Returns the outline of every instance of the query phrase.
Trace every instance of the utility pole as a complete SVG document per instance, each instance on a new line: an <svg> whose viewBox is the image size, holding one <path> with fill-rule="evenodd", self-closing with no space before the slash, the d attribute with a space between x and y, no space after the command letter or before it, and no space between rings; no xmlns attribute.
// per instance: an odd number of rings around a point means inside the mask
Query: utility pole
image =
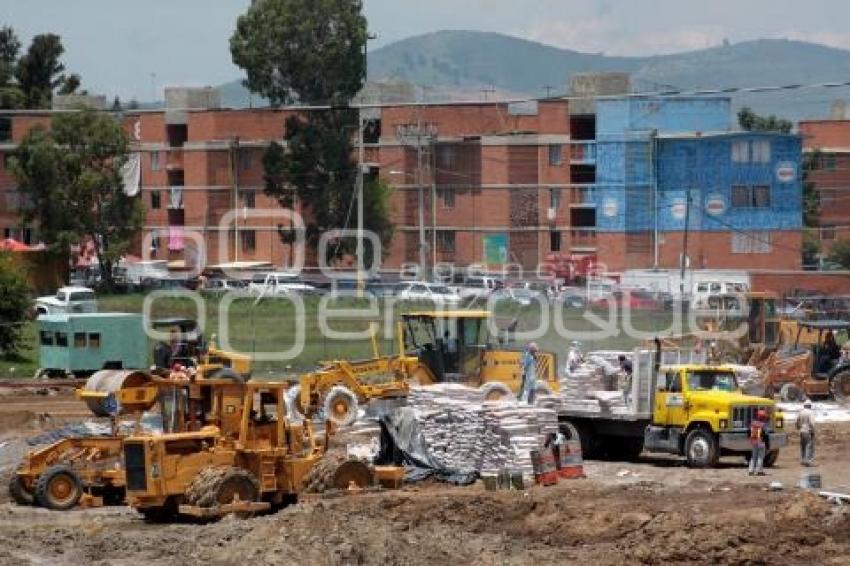
<svg viewBox="0 0 850 566"><path fill-rule="evenodd" d="M358 122L358 139L357 188L357 238L356 247L357 269L357 296L362 298L365 288L365 267L364 244L364 165L365 159L364 136L365 124L361 110L357 108ZM368 85L368 41L376 39L378 35L367 33L364 43L364 85Z"/></svg>
<svg viewBox="0 0 850 566"><path fill-rule="evenodd" d="M690 190L687 190L684 233L683 238L683 245L680 263L680 297L682 308L682 313L684 317L686 311L685 294L685 276L688 254L689 219L690 218L691 198Z"/></svg>
<svg viewBox="0 0 850 566"><path fill-rule="evenodd" d="M417 116L417 123L409 124L399 124L396 129L396 134L403 144L408 145L415 143L417 162L415 179L418 195L418 215L420 279L428 279L429 247L425 232L425 217L424 213L425 203L425 182L423 172L424 163L423 154L423 148L426 142L432 147L437 135L437 127L433 124L424 125L421 120L421 116ZM432 191L434 186L432 182Z"/></svg>
<svg viewBox="0 0 850 566"><path fill-rule="evenodd" d="M432 269L434 269L437 263L437 240L436 231L437 221L436 217L437 203L437 191L436 140L434 136L429 136L431 187L431 241Z"/></svg>

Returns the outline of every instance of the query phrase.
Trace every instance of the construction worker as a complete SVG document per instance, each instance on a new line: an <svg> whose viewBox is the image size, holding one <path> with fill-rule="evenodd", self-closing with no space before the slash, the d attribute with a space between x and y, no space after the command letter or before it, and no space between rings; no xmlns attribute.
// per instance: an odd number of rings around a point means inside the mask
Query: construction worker
<svg viewBox="0 0 850 566"><path fill-rule="evenodd" d="M522 373L521 396L521 400L525 401L530 405L534 405L534 397L537 384L536 371L536 363L535 356L538 351L538 345L534 342L529 342L526 347L522 359Z"/></svg>
<svg viewBox="0 0 850 566"><path fill-rule="evenodd" d="M620 388L623 390L624 400L627 405L630 403L630 396L632 384L633 364L626 356L621 354L618 357L619 366L623 374L624 379L620 381Z"/></svg>
<svg viewBox="0 0 850 566"><path fill-rule="evenodd" d="M815 442L815 438L814 415L811 401L807 400L804 403L803 408L799 413L796 420L796 427L800 434L801 460L801 464L806 467L811 466L814 454Z"/></svg>
<svg viewBox="0 0 850 566"><path fill-rule="evenodd" d="M749 466L749 475L765 475L763 468L763 464L767 449L767 437L765 431L765 427L767 419L767 414L765 410L761 409L757 411L756 418L751 421L749 432L749 437L752 447L752 449Z"/></svg>

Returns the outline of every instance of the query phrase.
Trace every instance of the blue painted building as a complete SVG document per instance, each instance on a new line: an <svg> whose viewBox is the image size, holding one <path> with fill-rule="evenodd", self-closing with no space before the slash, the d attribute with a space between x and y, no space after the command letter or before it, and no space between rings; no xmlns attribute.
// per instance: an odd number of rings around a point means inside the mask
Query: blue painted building
<svg viewBox="0 0 850 566"><path fill-rule="evenodd" d="M734 131L730 99L718 97L632 98L598 100L596 104L596 137L593 150L585 149L583 162L574 162L573 184L583 191L584 198L575 206L595 210L595 215L574 214L574 220L594 224L599 260L614 269L651 266L674 267L678 264L686 218L691 232L688 253L693 267L720 268L763 267L798 268L800 257L790 252L799 246L802 223L802 189L799 168L802 153L801 140L797 135ZM587 163L588 154L596 158L592 164Z"/></svg>

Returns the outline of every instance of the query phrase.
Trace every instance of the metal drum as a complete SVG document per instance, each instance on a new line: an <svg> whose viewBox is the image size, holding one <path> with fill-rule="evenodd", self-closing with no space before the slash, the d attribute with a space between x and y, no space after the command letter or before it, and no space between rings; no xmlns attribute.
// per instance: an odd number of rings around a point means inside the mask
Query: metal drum
<svg viewBox="0 0 850 566"><path fill-rule="evenodd" d="M121 406L117 401L117 393L123 389L141 387L151 382L151 376L142 370L100 370L92 375L87 381L80 396L94 415L100 417L106 417L116 414L122 414L138 408L133 406ZM96 395L85 395L92 392Z"/></svg>

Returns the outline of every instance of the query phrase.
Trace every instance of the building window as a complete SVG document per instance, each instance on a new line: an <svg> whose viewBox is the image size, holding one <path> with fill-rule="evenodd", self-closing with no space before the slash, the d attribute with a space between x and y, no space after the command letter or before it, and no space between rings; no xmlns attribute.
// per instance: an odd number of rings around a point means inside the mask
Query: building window
<svg viewBox="0 0 850 566"><path fill-rule="evenodd" d="M770 187L766 185L747 186L743 185L736 185L732 187L731 200L732 207L737 208L766 208L770 207Z"/></svg>
<svg viewBox="0 0 850 566"><path fill-rule="evenodd" d="M550 252L561 252L561 232L553 229L550 233Z"/></svg>
<svg viewBox="0 0 850 566"><path fill-rule="evenodd" d="M44 346L53 346L53 333L45 331L40 331L40 344Z"/></svg>
<svg viewBox="0 0 850 566"><path fill-rule="evenodd" d="M456 240L456 233L453 231L437 231L437 245L438 251L443 252L451 253L455 252Z"/></svg>
<svg viewBox="0 0 850 566"><path fill-rule="evenodd" d="M549 146L549 166L556 166L561 165L562 161L562 155L563 149L561 144L553 144Z"/></svg>
<svg viewBox="0 0 850 566"><path fill-rule="evenodd" d="M831 225L825 225L821 227L821 240L828 241L833 241L836 235L836 231L835 226Z"/></svg>
<svg viewBox="0 0 850 566"><path fill-rule="evenodd" d="M442 202L442 207L445 209L453 209L455 206L455 194L453 189L449 188L443 188L438 190L439 196Z"/></svg>
<svg viewBox="0 0 850 566"><path fill-rule="evenodd" d="M255 208L256 204L256 191L252 190L243 190L241 194L243 202L243 206L246 208Z"/></svg>
<svg viewBox="0 0 850 566"><path fill-rule="evenodd" d="M12 121L10 117L0 117L0 142L7 142L12 141Z"/></svg>
<svg viewBox="0 0 850 566"><path fill-rule="evenodd" d="M243 252L250 252L255 251L256 247L256 232L253 230L244 230L240 232L241 247Z"/></svg>
<svg viewBox="0 0 850 566"><path fill-rule="evenodd" d="M738 140L732 142L731 149L731 157L733 163L758 163L763 164L770 163L771 145L769 140Z"/></svg>
<svg viewBox="0 0 850 566"><path fill-rule="evenodd" d="M160 152L158 151L154 151L150 153L150 166L152 171L161 171Z"/></svg>
<svg viewBox="0 0 850 566"><path fill-rule="evenodd" d="M438 167L443 168L450 168L454 166L455 156L455 148L450 145L439 145L437 154L438 160Z"/></svg>
<svg viewBox="0 0 850 566"><path fill-rule="evenodd" d="M737 163L742 163L749 162L749 144L747 141L739 140L732 143L732 162Z"/></svg>
<svg viewBox="0 0 850 566"><path fill-rule="evenodd" d="M561 189L554 188L549 190L549 208L550 208L556 211L560 208L561 196Z"/></svg>
<svg viewBox="0 0 850 566"><path fill-rule="evenodd" d="M733 232L731 238L731 253L746 254L763 254L772 252L772 238L770 232L754 232L750 233L742 232Z"/></svg>
<svg viewBox="0 0 850 566"><path fill-rule="evenodd" d="M242 151L240 154L240 169L243 171L249 171L253 166L253 154L249 151Z"/></svg>
<svg viewBox="0 0 850 566"><path fill-rule="evenodd" d="M151 209L161 209L161 196L159 190L155 190L150 192L150 205Z"/></svg>
<svg viewBox="0 0 850 566"><path fill-rule="evenodd" d="M753 187L753 207L758 208L766 208L770 207L770 187L766 185L757 185Z"/></svg>
<svg viewBox="0 0 850 566"><path fill-rule="evenodd" d="M56 346L64 347L68 347L68 338L67 333L61 332L55 332L55 342Z"/></svg>
<svg viewBox="0 0 850 566"><path fill-rule="evenodd" d="M88 338L88 344L89 348L94 349L100 349L100 333L89 333Z"/></svg>
<svg viewBox="0 0 850 566"><path fill-rule="evenodd" d="M770 140L753 140L751 147L751 155L753 163L770 163Z"/></svg>
<svg viewBox="0 0 850 566"><path fill-rule="evenodd" d="M826 170L833 171L836 169L836 158L835 154L824 154L821 158L821 168Z"/></svg>

